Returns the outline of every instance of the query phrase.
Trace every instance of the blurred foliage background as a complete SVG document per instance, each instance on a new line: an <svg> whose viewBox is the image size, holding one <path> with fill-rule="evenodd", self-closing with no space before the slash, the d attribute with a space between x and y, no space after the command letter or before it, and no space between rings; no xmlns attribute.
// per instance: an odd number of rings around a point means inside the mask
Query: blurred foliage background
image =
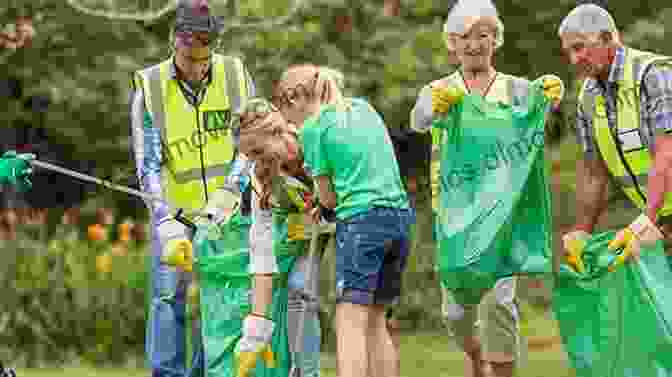
<svg viewBox="0 0 672 377"><path fill-rule="evenodd" d="M440 32L453 0L270 0L210 0L227 25L219 51L243 57L262 95L267 94L282 70L290 64L306 62L327 65L344 72L348 94L367 98L383 115L397 144L398 157L418 209L418 222L406 293L397 315L410 328L438 326L438 292L433 269L430 198L428 181L429 141L426 137L407 135L398 131L406 123L421 86L452 72ZM124 361L126 355L120 349L141 355L144 338L144 256L147 250L141 230L128 242L117 229L129 216L140 230L147 214L140 200L41 172L28 207L39 209L14 222L14 211L2 209L2 225L16 230L2 245L5 260L0 277L3 287L0 322L1 359L27 363L59 362L82 356L95 362ZM32 132L34 148L42 158L124 184L135 186L128 113L129 78L133 71L169 57L168 36L174 15L162 0L5 0L0 7L0 29L10 35L17 20L30 19L35 29L34 39L24 47L0 49L0 143L4 150L22 142L10 141L19 133ZM499 0L495 2L505 25L505 44L496 54L496 67L500 71L533 79L549 72L562 76L570 90L559 117L548 128L548 163L553 175L554 220L558 232L573 221L574 169L579 152L573 132L576 85L555 33L566 12L582 1L559 0L551 4L530 0ZM626 45L672 55L669 32L672 20L672 5L666 0L634 1L599 1L612 12ZM614 189L611 210L602 223L605 227L625 223L634 212ZM543 310L548 309L548 284L527 291L530 304ZM112 208L117 220L111 221L99 213L103 209ZM101 240L94 225L105 227L111 233ZM331 277L325 272L323 288L329 297ZM162 16L148 20L137 19L154 13ZM83 8L101 11L96 15L81 12ZM110 19L113 10L124 19ZM323 271L332 271L328 257ZM11 195L5 189L5 208ZM287 16L285 23L272 23ZM298 11L288 14L298 4Z"/></svg>

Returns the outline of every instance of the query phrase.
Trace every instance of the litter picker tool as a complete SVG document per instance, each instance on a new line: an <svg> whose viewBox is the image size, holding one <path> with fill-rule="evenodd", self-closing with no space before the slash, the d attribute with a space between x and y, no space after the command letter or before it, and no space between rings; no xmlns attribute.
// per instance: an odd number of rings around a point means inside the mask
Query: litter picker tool
<svg viewBox="0 0 672 377"><path fill-rule="evenodd" d="M187 212L181 208L176 209L169 205L163 198L106 180L95 177L62 167L47 162L36 160L30 160L31 165L63 174L80 180L97 184L106 188L122 192L138 197L148 201L161 202L168 206L171 210L171 212L175 212L175 219L193 230L196 230L196 225L184 216L208 216L198 211L193 211Z"/></svg>
<svg viewBox="0 0 672 377"><path fill-rule="evenodd" d="M306 316L307 311L319 311L319 300L316 292L312 292L314 273L313 266L319 244L319 239L321 235L331 233L324 228L318 216L318 220L313 222L308 254L308 261L305 274L305 288L301 298L305 303L305 308L300 312L300 316L298 322L297 337L295 343L300 351L298 354L303 355L304 345L304 336ZM293 360L293 364L289 376L294 377L301 376L304 372L299 370L297 374L297 369L300 369L296 364L296 360ZM314 192L318 192L317 182L314 183Z"/></svg>

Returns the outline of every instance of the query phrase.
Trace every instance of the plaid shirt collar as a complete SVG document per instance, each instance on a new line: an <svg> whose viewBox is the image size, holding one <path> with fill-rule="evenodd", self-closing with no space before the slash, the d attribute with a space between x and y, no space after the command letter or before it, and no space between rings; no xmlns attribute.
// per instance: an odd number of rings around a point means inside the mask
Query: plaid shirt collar
<svg viewBox="0 0 672 377"><path fill-rule="evenodd" d="M615 56L610 68L610 72L606 83L612 84L620 82L624 79L625 56L626 54L625 47L619 47L616 51ZM586 90L590 92L601 93L603 92L602 86L600 84L598 80L592 78L587 80L586 85Z"/></svg>

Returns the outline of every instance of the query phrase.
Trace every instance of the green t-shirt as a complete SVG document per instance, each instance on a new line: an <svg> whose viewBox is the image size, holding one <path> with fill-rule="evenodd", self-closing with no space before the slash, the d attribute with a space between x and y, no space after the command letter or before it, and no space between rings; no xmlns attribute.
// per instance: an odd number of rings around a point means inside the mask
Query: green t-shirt
<svg viewBox="0 0 672 377"><path fill-rule="evenodd" d="M408 198L403 185L392 142L387 129L381 117L369 103L362 99L349 99L350 107L344 112L337 110L335 106L324 106L318 115L310 118L305 121L300 133L300 142L303 149L306 170L314 177L326 175L330 177L337 197L336 216L341 221L376 207L409 208Z"/></svg>

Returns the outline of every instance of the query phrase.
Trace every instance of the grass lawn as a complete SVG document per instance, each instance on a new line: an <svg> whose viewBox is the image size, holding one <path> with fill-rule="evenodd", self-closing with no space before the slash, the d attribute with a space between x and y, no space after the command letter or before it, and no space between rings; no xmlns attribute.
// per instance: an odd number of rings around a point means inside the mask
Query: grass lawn
<svg viewBox="0 0 672 377"><path fill-rule="evenodd" d="M401 356L402 354L401 371L402 377L432 376L443 377L464 377L462 355L456 349L446 335L438 332L402 335ZM569 370L564 354L560 345L556 345L541 351L530 351L526 365L518 377L573 377L573 373ZM67 367L62 369L30 369L17 371L18 377L54 377L58 376L79 377L146 377L150 375L148 371L141 369L113 369L82 367ZM336 377L334 355L325 354L323 358L323 377Z"/></svg>

